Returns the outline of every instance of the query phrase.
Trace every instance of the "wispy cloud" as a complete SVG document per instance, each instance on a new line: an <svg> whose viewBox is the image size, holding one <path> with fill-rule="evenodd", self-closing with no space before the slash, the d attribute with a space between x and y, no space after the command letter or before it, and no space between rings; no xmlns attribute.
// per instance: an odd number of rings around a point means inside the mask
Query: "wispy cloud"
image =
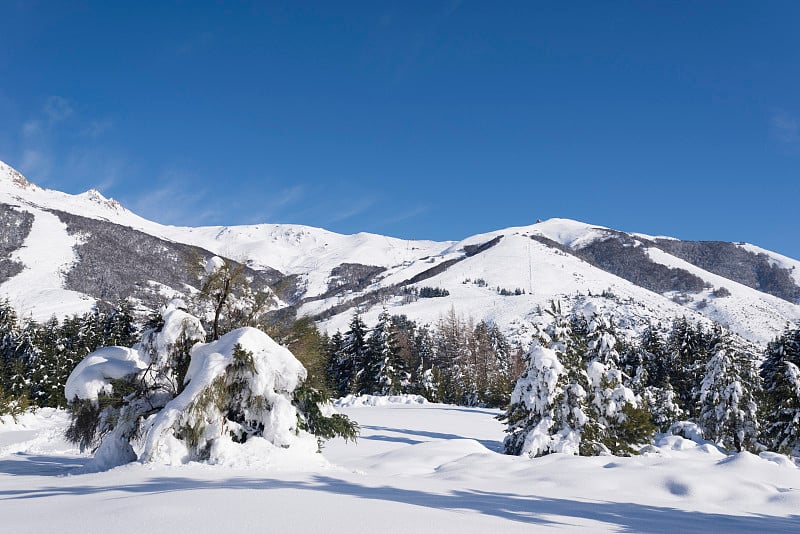
<svg viewBox="0 0 800 534"><path fill-rule="evenodd" d="M779 110L774 112L770 120L770 131L772 138L780 144L784 149L788 149L793 151L800 150L800 119L796 116L784 110Z"/></svg>
<svg viewBox="0 0 800 534"><path fill-rule="evenodd" d="M333 213L327 220L327 224L338 223L355 217L364 213L376 205L376 198L369 196L366 197L355 198L350 202L348 202L344 208Z"/></svg>
<svg viewBox="0 0 800 534"><path fill-rule="evenodd" d="M413 219L429 211L431 206L425 205L420 205L411 209L403 211L384 219L377 224L376 227L385 227L409 220Z"/></svg>
<svg viewBox="0 0 800 534"><path fill-rule="evenodd" d="M83 137L95 138L99 137L111 130L113 126L113 122L109 119L103 119L101 120L91 120L83 127L80 133Z"/></svg>
<svg viewBox="0 0 800 534"><path fill-rule="evenodd" d="M215 39L214 32L206 31L197 34L193 36L181 43L176 47L175 52L178 55L187 55L206 48L212 45Z"/></svg>
<svg viewBox="0 0 800 534"><path fill-rule="evenodd" d="M96 189L111 187L124 166L119 155L101 148L97 143L112 126L110 119L100 119L80 116L70 99L53 94L45 100L37 111L18 123L16 156L12 160L28 178L41 185L51 186L52 173L58 170L59 187L68 190L71 181L82 185L88 182Z"/></svg>
<svg viewBox="0 0 800 534"><path fill-rule="evenodd" d="M43 112L51 125L61 122L73 116L74 112L72 105L68 99L58 96L49 96L46 101L43 108Z"/></svg>
<svg viewBox="0 0 800 534"><path fill-rule="evenodd" d="M44 151L32 148L25 148L22 153L19 165L23 172L29 176L40 177L46 178L50 173L52 166L51 159L48 154Z"/></svg>
<svg viewBox="0 0 800 534"><path fill-rule="evenodd" d="M173 169L165 173L159 181L161 185L154 189L143 189L138 193L123 199L123 204L142 217L164 224L198 226L210 224L220 216L220 212L217 206L217 201L211 201L207 190L196 187L197 181L191 172Z"/></svg>

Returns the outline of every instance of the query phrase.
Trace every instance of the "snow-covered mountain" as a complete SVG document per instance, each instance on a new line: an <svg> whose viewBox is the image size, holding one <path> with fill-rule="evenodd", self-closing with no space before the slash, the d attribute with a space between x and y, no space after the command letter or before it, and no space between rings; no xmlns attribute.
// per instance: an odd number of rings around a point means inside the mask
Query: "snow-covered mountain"
<svg viewBox="0 0 800 534"><path fill-rule="evenodd" d="M270 224L200 228L165 226L142 218L96 191L71 195L38 187L0 161L0 298L7 296L22 315L38 319L86 311L97 302L132 297L148 307L156 307L168 297L193 293L197 282L186 271L187 257L220 255L246 264L255 283L270 286L280 295L284 312L315 317L326 330L345 329L354 308L360 308L368 324L374 322L383 306L418 321L433 322L452 309L463 316L493 321L514 335L525 337L527 325L550 300L592 299L594 305L612 308L624 324L684 316L712 318L757 343L770 340L789 323L800 324L800 262L746 243L688 242L671 238L632 234L561 218L477 235L458 242L412 241L366 233L343 235L303 225ZM440 289L438 297L425 297L424 287Z"/></svg>

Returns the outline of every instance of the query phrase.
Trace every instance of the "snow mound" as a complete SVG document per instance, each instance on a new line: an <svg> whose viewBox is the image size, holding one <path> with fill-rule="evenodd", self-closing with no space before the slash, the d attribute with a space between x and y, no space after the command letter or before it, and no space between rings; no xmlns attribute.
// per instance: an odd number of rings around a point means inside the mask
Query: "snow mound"
<svg viewBox="0 0 800 534"><path fill-rule="evenodd" d="M358 396L351 394L339 399L334 402L335 407L379 406L385 406L393 404L427 404L428 400L424 397L420 395L408 394L384 396L368 395L362 395Z"/></svg>
<svg viewBox="0 0 800 534"><path fill-rule="evenodd" d="M452 470L467 458L477 455L482 456L490 456L494 454L474 439L452 439L444 441L433 441L414 444L371 457L370 471L379 472L383 474L411 476L418 475L432 475L443 469Z"/></svg>

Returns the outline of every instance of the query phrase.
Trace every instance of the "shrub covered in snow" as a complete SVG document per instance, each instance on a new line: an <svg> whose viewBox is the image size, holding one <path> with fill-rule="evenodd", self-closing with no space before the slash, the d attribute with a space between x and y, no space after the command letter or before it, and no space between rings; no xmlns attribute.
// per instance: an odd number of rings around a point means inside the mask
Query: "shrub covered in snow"
<svg viewBox="0 0 800 534"><path fill-rule="evenodd" d="M227 463L232 456L241 455L242 445L257 454L267 454L269 450L296 446L313 451L319 448L319 440L341 435L348 439L355 438L357 426L342 415L335 414L320 393L303 385L307 372L290 351L256 328L235 329L212 343L202 343L205 333L198 319L186 312L179 301L173 301L163 310L163 327L143 333L143 341L132 348L107 347L90 354L76 368L67 382L65 394L71 399L72 421L67 437L85 448L96 447L95 460L101 469L136 460L173 464L191 461Z"/></svg>

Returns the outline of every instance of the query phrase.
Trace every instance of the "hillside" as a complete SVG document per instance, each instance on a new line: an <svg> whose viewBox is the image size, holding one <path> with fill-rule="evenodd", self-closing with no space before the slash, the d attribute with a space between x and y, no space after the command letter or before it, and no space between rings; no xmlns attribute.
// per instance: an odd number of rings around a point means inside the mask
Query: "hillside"
<svg viewBox="0 0 800 534"><path fill-rule="evenodd" d="M142 218L94 190L76 196L40 188L7 165L0 163L0 217L4 230L0 246L0 296L8 296L21 315L38 320L86 311L98 302L130 297L145 309L157 308L167 297L193 294L198 284L187 272L187 258L207 258L215 254L245 263L254 284L273 288L283 313L312 316L329 332L344 328L357 306L368 324L374 322L382 307L422 322L434 322L451 308L461 315L491 321L523 340L527 323L536 318L538 309L554 299L592 298L634 329L645 322L684 315L717 321L754 342L765 343L788 324L800 322L800 262L746 243L690 242L619 231L570 220L556 219L476 235L460 241L412 241L365 233L343 235L312 227L281 224L198 228L165 226ZM418 293L422 287L439 288L447 296L425 297Z"/></svg>

